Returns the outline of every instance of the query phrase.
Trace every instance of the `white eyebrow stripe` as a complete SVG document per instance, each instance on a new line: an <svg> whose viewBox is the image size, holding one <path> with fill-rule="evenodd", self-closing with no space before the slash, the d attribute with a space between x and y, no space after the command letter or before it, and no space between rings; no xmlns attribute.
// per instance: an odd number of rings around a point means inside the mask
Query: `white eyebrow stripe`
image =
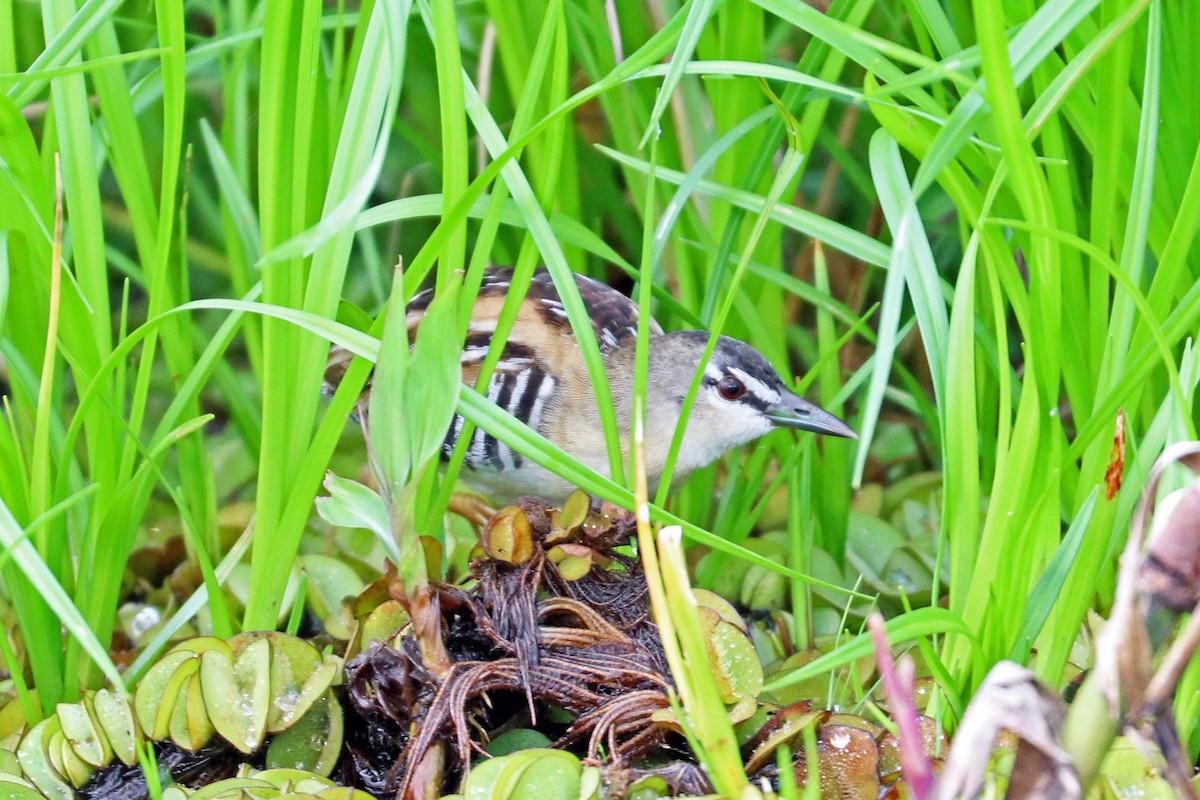
<svg viewBox="0 0 1200 800"><path fill-rule="evenodd" d="M714 364L710 361L705 368L705 376L710 379L716 381L720 380L723 376L721 370Z"/></svg>
<svg viewBox="0 0 1200 800"><path fill-rule="evenodd" d="M779 402L781 398L778 392L760 380L735 367L731 367L730 372L743 382L743 383L751 393L763 400L773 404Z"/></svg>

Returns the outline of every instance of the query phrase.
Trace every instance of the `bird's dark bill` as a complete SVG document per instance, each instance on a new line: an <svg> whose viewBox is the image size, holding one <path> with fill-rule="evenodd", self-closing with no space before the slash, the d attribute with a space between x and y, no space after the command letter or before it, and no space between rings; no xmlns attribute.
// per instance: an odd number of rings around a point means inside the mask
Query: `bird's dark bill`
<svg viewBox="0 0 1200 800"><path fill-rule="evenodd" d="M842 437L857 440L857 435L851 427L834 415L796 395L784 398L779 405L766 411L766 416L777 426L807 431L822 435Z"/></svg>

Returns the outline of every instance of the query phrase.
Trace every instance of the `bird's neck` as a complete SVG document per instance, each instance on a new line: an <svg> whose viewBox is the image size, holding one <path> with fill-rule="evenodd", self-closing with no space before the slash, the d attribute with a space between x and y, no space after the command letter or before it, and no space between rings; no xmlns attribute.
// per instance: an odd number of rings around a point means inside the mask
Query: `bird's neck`
<svg viewBox="0 0 1200 800"><path fill-rule="evenodd" d="M673 377L683 373L676 365L663 363L664 353L654 345L661 336L651 336L647 368L644 419L644 439L647 470L652 482L657 482L657 476L661 474L678 421L682 401L688 390L691 373L687 372L687 379L677 386ZM606 361L606 371L612 392L614 408L624 440L628 443L634 408L636 364L636 346L632 343L611 353ZM680 477L701 464L691 464L689 443L686 438L677 463L677 475Z"/></svg>

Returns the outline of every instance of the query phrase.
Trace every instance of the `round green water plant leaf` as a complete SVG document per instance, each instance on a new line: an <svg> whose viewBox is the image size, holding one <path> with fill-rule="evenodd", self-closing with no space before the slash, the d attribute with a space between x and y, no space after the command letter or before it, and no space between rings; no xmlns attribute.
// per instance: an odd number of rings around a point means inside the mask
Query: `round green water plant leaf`
<svg viewBox="0 0 1200 800"><path fill-rule="evenodd" d="M693 593L699 605L710 609L716 612L720 618L734 625L744 632L749 630L744 620L732 604L723 597L709 590L694 587Z"/></svg>
<svg viewBox="0 0 1200 800"><path fill-rule="evenodd" d="M463 793L465 800L578 800L581 782L581 766L577 757L564 751L547 749L530 749L482 762L472 770L465 783Z"/></svg>
<svg viewBox="0 0 1200 800"><path fill-rule="evenodd" d="M580 775L580 784L578 800L599 800L601 793L603 782L603 777L598 767L591 766L584 766Z"/></svg>
<svg viewBox="0 0 1200 800"><path fill-rule="evenodd" d="M1164 775L1164 766L1159 758L1149 758L1140 748L1124 737L1119 737L1105 757L1101 769L1098 796L1105 799L1143 798L1147 800L1165 800L1178 796Z"/></svg>
<svg viewBox="0 0 1200 800"><path fill-rule="evenodd" d="M315 795L322 800L376 800L373 796L368 793L358 789L337 786L324 789Z"/></svg>
<svg viewBox="0 0 1200 800"><path fill-rule="evenodd" d="M97 721L116 758L126 765L131 766L138 762L137 749L142 740L141 730L135 722L132 705L128 698L117 694L107 689L100 689L92 698L92 706Z"/></svg>
<svg viewBox="0 0 1200 800"><path fill-rule="evenodd" d="M341 751L344 721L341 706L327 689L318 701L312 704L306 714L295 722L286 730L273 737L267 751L266 763L269 769L287 768L306 771L324 776L331 772Z"/></svg>
<svg viewBox="0 0 1200 800"><path fill-rule="evenodd" d="M242 800L248 800L260 798L277 798L279 794L279 788L258 778L236 777L214 782L189 795L189 800L216 800L226 798Z"/></svg>
<svg viewBox="0 0 1200 800"><path fill-rule="evenodd" d="M286 687L288 694L278 695L273 684L273 707L285 709L278 723L279 728L287 728L306 715L318 701L326 695L329 688L341 680L343 673L343 662L341 658L330 653L321 658L320 662L307 676L294 695L291 683Z"/></svg>
<svg viewBox="0 0 1200 800"><path fill-rule="evenodd" d="M212 738L215 729L209 717L201 686L199 674L193 674L187 679L180 701L175 704L169 727L171 740L184 749L194 752L198 750Z"/></svg>
<svg viewBox="0 0 1200 800"><path fill-rule="evenodd" d="M705 633L709 660L724 702L729 705L747 697L754 698L763 688L763 670L752 642L744 629L744 622L738 617L741 627L725 619L716 611L706 606L700 606L700 617Z"/></svg>
<svg viewBox="0 0 1200 800"><path fill-rule="evenodd" d="M145 734L154 740L161 740L167 736L171 710L179 697L182 685L187 676L196 671L196 653L177 648L167 653L154 664L139 683L135 694L134 707L138 723Z"/></svg>
<svg viewBox="0 0 1200 800"><path fill-rule="evenodd" d="M0 781L8 780L10 781L28 783L24 780L22 771L15 751L6 748L0 747Z"/></svg>
<svg viewBox="0 0 1200 800"><path fill-rule="evenodd" d="M808 726L817 724L825 712L812 710L811 705L806 703L781 708L763 727L758 735L760 740L754 747L746 764L746 770L750 775L774 761L776 750L782 745L790 742Z"/></svg>
<svg viewBox="0 0 1200 800"><path fill-rule="evenodd" d="M361 624L360 642L365 647L374 641L388 641L400 631L409 621L408 613L398 601L389 600L374 608Z"/></svg>
<svg viewBox="0 0 1200 800"><path fill-rule="evenodd" d="M79 788L86 784L93 774L94 770L90 765L77 755L70 742L60 729L51 734L48 749L52 764L68 781L74 788Z"/></svg>
<svg viewBox="0 0 1200 800"><path fill-rule="evenodd" d="M494 757L505 756L515 752L531 749L544 749L549 747L551 740L543 733L534 729L526 728L517 728L505 732L490 741L486 748L489 754Z"/></svg>
<svg viewBox="0 0 1200 800"><path fill-rule="evenodd" d="M52 800L73 800L74 792L64 775L52 764L49 747L51 734L59 730L59 721L53 716L36 724L22 740L17 752L18 761L24 774L43 796Z"/></svg>
<svg viewBox="0 0 1200 800"><path fill-rule="evenodd" d="M4 797L7 800L46 800L47 797L31 786L7 780L7 776L0 778L0 797Z"/></svg>
<svg viewBox="0 0 1200 800"><path fill-rule="evenodd" d="M307 596L310 607L324 623L326 630L338 626L340 613L344 599L359 595L365 587L365 583L352 566L342 559L320 554L311 554L300 557L302 568L308 577ZM330 634L340 633L339 639L348 639L350 631L338 629Z"/></svg>
<svg viewBox="0 0 1200 800"><path fill-rule="evenodd" d="M22 732L26 726L26 720L23 705L12 686L11 680L0 683L3 689L0 693L0 741L15 733ZM33 706L37 707L37 694L36 689L29 690Z"/></svg>
<svg viewBox="0 0 1200 800"><path fill-rule="evenodd" d="M267 639L259 639L245 646L235 659L218 649L205 652L201 658L200 678L209 716L217 732L243 753L249 754L260 746L266 733L268 715L271 703L270 648Z"/></svg>
<svg viewBox="0 0 1200 800"><path fill-rule="evenodd" d="M76 755L93 767L98 768L105 766L112 760L113 752L95 717L86 696L80 703L70 704L58 704L56 711L63 734L69 742Z"/></svg>
<svg viewBox="0 0 1200 800"><path fill-rule="evenodd" d="M626 800L657 800L658 798L669 797L671 793L670 788L665 779L654 775L647 775L634 782L627 791L625 796Z"/></svg>
<svg viewBox="0 0 1200 800"><path fill-rule="evenodd" d="M230 643L223 639L212 636L199 636L184 640L174 647L171 652L188 652L200 655L211 650L217 650L232 655L233 653Z"/></svg>
<svg viewBox="0 0 1200 800"><path fill-rule="evenodd" d="M270 768L253 774L255 779L285 792L296 792L311 794L331 788L336 788L336 784L326 777L314 774L307 770L295 768Z"/></svg>

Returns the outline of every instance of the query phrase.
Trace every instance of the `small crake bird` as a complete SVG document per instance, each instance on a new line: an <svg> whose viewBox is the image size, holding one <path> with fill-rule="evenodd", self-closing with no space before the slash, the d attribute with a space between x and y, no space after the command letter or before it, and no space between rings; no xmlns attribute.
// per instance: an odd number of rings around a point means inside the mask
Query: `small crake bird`
<svg viewBox="0 0 1200 800"><path fill-rule="evenodd" d="M603 474L609 474L606 445L592 383L562 302L548 272L543 267L535 273L501 357L485 389L488 398L584 464ZM687 423L675 468L675 482L733 449L781 427L856 439L854 431L841 420L789 390L768 361L748 344L722 335L705 369L703 381ZM665 332L651 320L645 428L646 470L652 492L659 483L684 400L709 338L707 331ZM578 274L574 277L598 339L620 429L623 454L628 455L633 400L638 307L612 287ZM503 504L528 494L559 502L575 488L569 482L519 454L482 429L474 430L461 475L467 484ZM464 383L474 385L488 349L510 284L512 268L494 268L485 274L472 314L461 360ZM413 297L406 310L411 341L434 295L428 290ZM337 386L353 356L334 347L326 372L327 388ZM444 441L443 453L450 456L465 422L456 415Z"/></svg>

